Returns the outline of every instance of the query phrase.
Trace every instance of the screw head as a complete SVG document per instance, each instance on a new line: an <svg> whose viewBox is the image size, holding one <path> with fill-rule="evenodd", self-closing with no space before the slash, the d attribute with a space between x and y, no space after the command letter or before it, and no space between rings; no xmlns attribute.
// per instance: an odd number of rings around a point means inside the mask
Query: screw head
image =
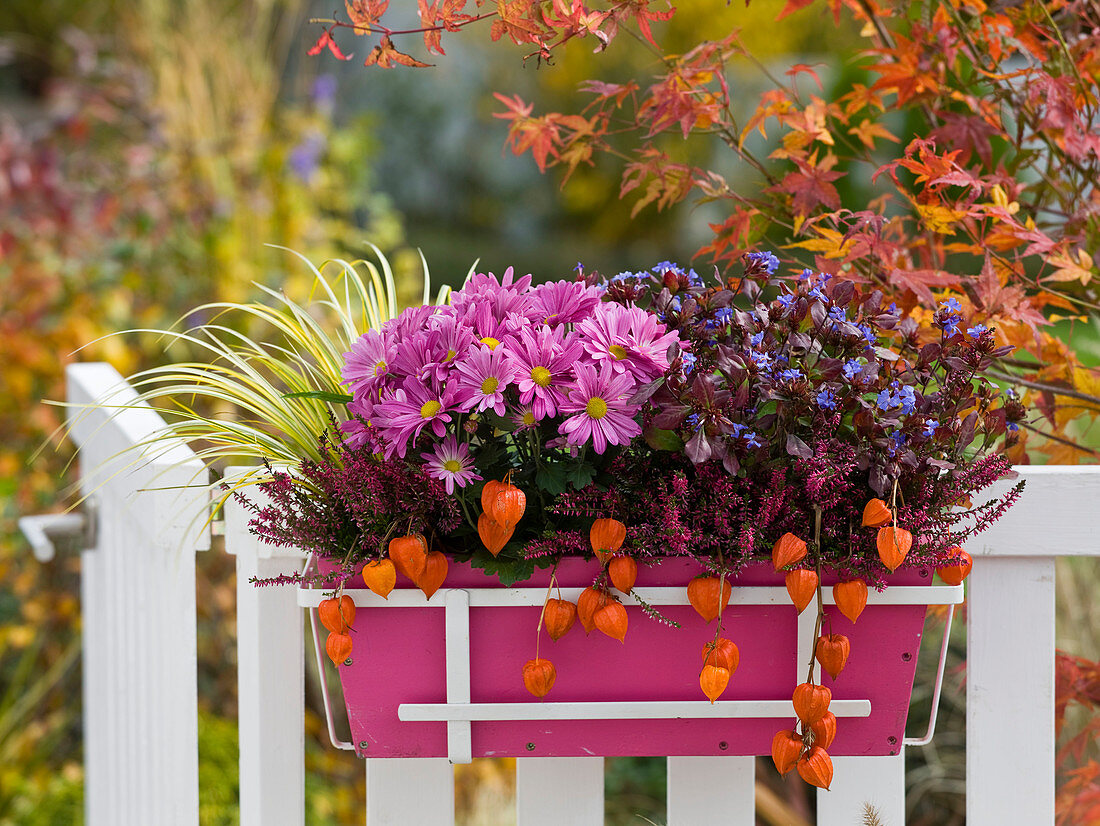
<svg viewBox="0 0 1100 826"><path fill-rule="evenodd" d="M902 660L906 662L910 661L912 658L912 654L908 652L904 652L902 655Z"/></svg>
<svg viewBox="0 0 1100 826"><path fill-rule="evenodd" d="M351 666L353 662L352 658L350 657L345 660L343 664L346 666Z"/></svg>
<svg viewBox="0 0 1100 826"><path fill-rule="evenodd" d="M728 749L728 742L726 741L720 741L718 745L719 749L724 751Z"/></svg>
<svg viewBox="0 0 1100 826"><path fill-rule="evenodd" d="M930 574L929 569L925 568L920 568L919 571L919 576L923 578L927 578Z"/></svg>
<svg viewBox="0 0 1100 826"><path fill-rule="evenodd" d="M529 741L526 745L526 749L529 751L534 751L536 747L534 743Z"/></svg>
<svg viewBox="0 0 1100 826"><path fill-rule="evenodd" d="M367 750L369 747L369 742L367 741L360 741L359 746L360 750Z"/></svg>
<svg viewBox="0 0 1100 826"><path fill-rule="evenodd" d="M897 743L897 739L896 736L890 736L886 739L888 739L888 743L891 745L895 745Z"/></svg>

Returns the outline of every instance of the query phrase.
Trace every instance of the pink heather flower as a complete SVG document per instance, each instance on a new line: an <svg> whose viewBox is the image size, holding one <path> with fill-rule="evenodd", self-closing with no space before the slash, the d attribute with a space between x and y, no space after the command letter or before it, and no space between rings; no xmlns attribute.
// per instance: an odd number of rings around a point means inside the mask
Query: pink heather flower
<svg viewBox="0 0 1100 826"><path fill-rule="evenodd" d="M670 345L679 341L676 331L666 331L666 327L653 315L638 307L626 307L611 302L599 304L590 318L578 324L576 329L582 340L584 348L597 363L610 365L616 373L629 373L638 383L647 383L663 375L669 365L667 351Z"/></svg>
<svg viewBox="0 0 1100 826"><path fill-rule="evenodd" d="M457 382L465 397L464 410L480 412L492 408L498 415L503 416L506 409L503 392L513 382L515 370L502 345L494 349L485 344L469 346L464 358L456 363Z"/></svg>
<svg viewBox="0 0 1100 826"><path fill-rule="evenodd" d="M569 386L574 365L583 355L583 349L575 334L565 332L564 328L553 329L546 327L535 328L525 327L520 332L519 338L508 350L515 372L515 379L522 404L532 404L533 412L537 420L554 415L566 398L563 391Z"/></svg>
<svg viewBox="0 0 1100 826"><path fill-rule="evenodd" d="M375 381L387 373L395 354L393 342L377 330L369 330L353 342L350 350L344 354L345 363L341 371L342 383L348 386L354 393L374 385Z"/></svg>
<svg viewBox="0 0 1100 826"><path fill-rule="evenodd" d="M627 404L636 387L630 375L616 372L610 363L606 362L599 367L599 374L591 365L581 364L576 365L576 386L570 390L568 400L561 406L561 412L569 416L559 427L559 432L566 436L569 443L579 446L591 440L595 453L602 454L609 445L624 445L641 433L641 427L633 418L640 408Z"/></svg>
<svg viewBox="0 0 1100 826"><path fill-rule="evenodd" d="M442 443L436 444L433 453L421 453L429 476L443 481L448 494L453 495L455 486L464 487L472 481L480 481L482 477L473 470L473 461L469 454L469 449L466 443L458 444L454 435L449 435Z"/></svg>
<svg viewBox="0 0 1100 826"><path fill-rule="evenodd" d="M385 446L386 459L396 456L404 458L410 440L415 440L426 425L430 424L433 432L437 437L444 437L446 426L451 420L450 413L464 406L465 399L459 392L454 382L448 383L440 392L412 378L407 378L392 396L384 396L374 407L372 413L372 423L379 428L379 435Z"/></svg>
<svg viewBox="0 0 1100 826"><path fill-rule="evenodd" d="M563 324L579 322L589 317L600 301L601 289L576 281L571 282L563 280L541 284L532 291L532 317L535 321L555 327Z"/></svg>

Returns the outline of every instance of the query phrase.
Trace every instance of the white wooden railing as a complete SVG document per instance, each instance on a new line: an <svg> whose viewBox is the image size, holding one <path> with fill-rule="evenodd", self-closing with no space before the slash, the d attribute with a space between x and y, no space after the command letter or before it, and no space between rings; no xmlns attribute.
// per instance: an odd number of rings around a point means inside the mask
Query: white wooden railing
<svg viewBox="0 0 1100 826"><path fill-rule="evenodd" d="M132 405L134 394L111 367L89 363L68 369L73 434L80 451L84 489L98 498L98 538L82 555L86 809L88 826L198 823L194 551L209 547L201 465L184 444L141 449L163 424L152 410ZM1100 467L1020 467L1027 484L1025 495L1003 520L967 547L977 560L968 582L967 763L967 821L970 826L1054 824L1054 705L1055 557L1062 555L1100 555L1100 534L1088 517L1100 495ZM246 514L230 502L224 524L226 550L237 559L238 656L241 825L304 823L304 659L302 614L293 588L253 588L247 579L286 572L300 557L261 544L248 533ZM668 825L754 824L754 757L669 757L667 779ZM366 759L367 826L443 826L454 822L454 767L441 759ZM600 824L604 816L602 757L517 759L517 819L519 826ZM861 822L865 802L876 807L884 824L904 824L904 752L893 757L837 757L833 790L818 793L818 824L849 826ZM30 525L45 555L41 526Z"/></svg>

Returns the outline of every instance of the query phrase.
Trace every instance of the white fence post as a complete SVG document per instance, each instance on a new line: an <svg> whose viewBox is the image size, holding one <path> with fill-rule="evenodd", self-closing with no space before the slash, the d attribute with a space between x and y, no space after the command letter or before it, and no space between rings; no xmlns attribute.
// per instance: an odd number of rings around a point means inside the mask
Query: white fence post
<svg viewBox="0 0 1100 826"><path fill-rule="evenodd" d="M197 687L195 551L209 547L205 467L183 443L148 443L165 423L149 406L136 404L136 393L109 364L74 364L67 368L69 415L72 437L79 448L83 493L97 497L99 523L96 547L82 552L83 673L86 822L91 826L144 826L151 823L196 825L198 821Z"/></svg>
<svg viewBox="0 0 1100 826"><path fill-rule="evenodd" d="M854 826L865 822L864 815L870 805L883 826L905 826L905 789L904 748L899 746L899 754L892 756L862 757L834 757L834 779L829 791L818 789L817 794L817 826Z"/></svg>
<svg viewBox="0 0 1100 826"><path fill-rule="evenodd" d="M1100 466L1027 466L1015 468L1027 484L1019 502L968 548L976 560L968 582L967 749L967 821L978 826L1004 823L1053 824L1055 815L1054 730L1055 600L1055 562L1057 556L1100 555L1100 533L1089 518L1100 498ZM1000 481L993 489L997 494L1013 483Z"/></svg>
<svg viewBox="0 0 1100 826"><path fill-rule="evenodd" d="M667 762L667 826L752 826L756 823L755 810L755 757L668 757Z"/></svg>
<svg viewBox="0 0 1100 826"><path fill-rule="evenodd" d="M257 587L248 581L253 577L266 578L300 569L303 557L299 551L276 548L248 533L250 513L232 496L225 504L225 550L237 558L237 584L238 711L240 784L240 826L264 826L276 823L287 826L304 823L304 659L303 616L296 600L296 588L289 586ZM252 468L229 468L225 481L230 484ZM254 487L243 491L253 503L261 501L261 493Z"/></svg>
<svg viewBox="0 0 1100 826"><path fill-rule="evenodd" d="M604 822L604 757L550 757L545 758L516 758L516 770L517 826L591 826Z"/></svg>
<svg viewBox="0 0 1100 826"><path fill-rule="evenodd" d="M454 768L447 758L369 758L365 760L366 780L366 826L413 826L417 824L447 826L454 823L455 804L454 793ZM569 822L558 820L559 825Z"/></svg>

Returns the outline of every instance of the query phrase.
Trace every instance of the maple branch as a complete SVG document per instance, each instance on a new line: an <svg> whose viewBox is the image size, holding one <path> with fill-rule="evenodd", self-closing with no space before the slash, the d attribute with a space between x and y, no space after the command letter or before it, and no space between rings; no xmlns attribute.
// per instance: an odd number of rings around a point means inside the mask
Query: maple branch
<svg viewBox="0 0 1100 826"><path fill-rule="evenodd" d="M1052 441L1062 444L1084 453L1094 456L1100 457L1100 451L1083 446L1063 437L1050 433L1044 431L1026 422L1022 421L1018 424L1026 429Z"/></svg>
<svg viewBox="0 0 1100 826"><path fill-rule="evenodd" d="M1033 389L1050 392L1056 395L1067 397L1100 405L1100 397L1095 396L1078 391L1071 388L1064 388L1031 379L1026 379L991 367L988 372L1005 380L1014 382Z"/></svg>
<svg viewBox="0 0 1100 826"><path fill-rule="evenodd" d="M419 34L437 31L453 31L488 18L497 16L498 12L494 11L480 14L465 20L449 24L441 24L413 29L397 30L390 29L379 22L374 23L367 27L353 23L333 19L313 18L308 22L317 23L331 24L335 27L348 28L367 34L379 33L388 37L400 35Z"/></svg>

